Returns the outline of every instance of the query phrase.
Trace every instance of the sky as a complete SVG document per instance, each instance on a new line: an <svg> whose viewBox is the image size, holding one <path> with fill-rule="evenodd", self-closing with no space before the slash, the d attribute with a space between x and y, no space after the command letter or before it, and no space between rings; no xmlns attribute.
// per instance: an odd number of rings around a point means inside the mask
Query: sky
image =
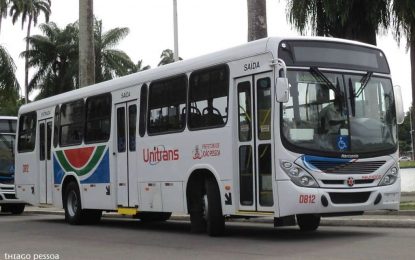
<svg viewBox="0 0 415 260"><path fill-rule="evenodd" d="M116 48L125 51L135 63L142 58L144 65L156 67L160 59L161 52L165 49L174 49L173 28L173 0L119 0L115 1L103 0L94 0L94 15L103 22L103 31L118 27L126 27L130 28L130 33ZM186 59L243 44L247 42L247 5L245 0L177 0L178 6L178 26L179 56ZM381 32L377 39L378 47L383 50L389 62L391 69L393 84L402 86L405 112L411 104L410 58L406 50L406 43L403 39L399 47L390 32ZM15 61L17 68L16 74L22 87L24 83L24 59L19 57L20 53L25 50L26 27L23 31L20 20L13 26L9 17L2 21L2 30L0 36L0 42L8 51ZM286 0L267 0L267 14L268 36L295 36L300 34L288 24L286 17ZM78 20L78 15L79 0L52 0L50 21L54 22L61 28ZM32 35L42 33L35 27L32 31ZM39 24L44 22L44 15L38 18Z"/></svg>

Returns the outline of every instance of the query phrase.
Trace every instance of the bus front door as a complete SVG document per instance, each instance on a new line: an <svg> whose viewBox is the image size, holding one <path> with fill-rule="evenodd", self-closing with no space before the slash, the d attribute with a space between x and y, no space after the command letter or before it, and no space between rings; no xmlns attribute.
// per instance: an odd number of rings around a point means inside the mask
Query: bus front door
<svg viewBox="0 0 415 260"><path fill-rule="evenodd" d="M117 159L117 203L119 207L138 207L138 201L137 164L136 141L137 109L136 101L123 103L115 105L116 117L116 133L115 148Z"/></svg>
<svg viewBox="0 0 415 260"><path fill-rule="evenodd" d="M272 182L273 162L273 131L272 126L273 112L271 108L273 91L272 72L241 78L236 81L236 85L238 96L238 134L239 164L239 209L243 211L251 211L274 212L274 204Z"/></svg>
<svg viewBox="0 0 415 260"><path fill-rule="evenodd" d="M52 189L53 181L52 172L51 149L52 127L52 119L46 119L38 122L39 136L39 171L39 185L40 203L45 203L49 204L52 203Z"/></svg>

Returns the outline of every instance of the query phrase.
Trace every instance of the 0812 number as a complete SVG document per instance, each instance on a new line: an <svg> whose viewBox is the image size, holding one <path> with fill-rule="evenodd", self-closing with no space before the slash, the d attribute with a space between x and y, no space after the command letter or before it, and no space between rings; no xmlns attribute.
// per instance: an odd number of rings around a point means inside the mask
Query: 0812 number
<svg viewBox="0 0 415 260"><path fill-rule="evenodd" d="M299 198L299 203L302 204L314 204L315 202L316 196L314 195L300 195Z"/></svg>

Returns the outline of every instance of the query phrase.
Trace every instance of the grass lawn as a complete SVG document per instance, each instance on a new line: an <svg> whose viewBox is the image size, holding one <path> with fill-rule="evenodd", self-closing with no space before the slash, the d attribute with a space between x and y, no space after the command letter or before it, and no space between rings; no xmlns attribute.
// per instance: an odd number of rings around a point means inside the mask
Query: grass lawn
<svg viewBox="0 0 415 260"><path fill-rule="evenodd" d="M400 168L415 168L415 161L400 161L399 164L400 164Z"/></svg>
<svg viewBox="0 0 415 260"><path fill-rule="evenodd" d="M415 202L411 201L409 202L401 202L400 205L400 210L415 210Z"/></svg>

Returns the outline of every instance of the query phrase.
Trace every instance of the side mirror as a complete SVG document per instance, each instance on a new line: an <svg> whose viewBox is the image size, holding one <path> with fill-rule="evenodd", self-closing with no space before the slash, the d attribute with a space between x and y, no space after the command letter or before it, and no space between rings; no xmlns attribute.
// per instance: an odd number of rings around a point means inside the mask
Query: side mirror
<svg viewBox="0 0 415 260"><path fill-rule="evenodd" d="M401 88L399 85L395 85L397 86L394 86L394 90L395 106L396 112L397 124L402 124L404 121L405 115L403 106L402 93Z"/></svg>
<svg viewBox="0 0 415 260"><path fill-rule="evenodd" d="M288 78L286 77L287 73L286 65L284 61L282 59L278 59L277 69L278 75L276 79L276 98L277 102L284 103L288 102L289 98L289 87Z"/></svg>

